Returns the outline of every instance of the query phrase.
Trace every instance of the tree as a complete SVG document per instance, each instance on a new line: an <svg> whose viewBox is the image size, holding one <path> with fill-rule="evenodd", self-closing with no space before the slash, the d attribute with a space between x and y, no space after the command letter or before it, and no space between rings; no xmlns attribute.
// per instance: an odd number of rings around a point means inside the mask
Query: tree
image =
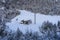
<svg viewBox="0 0 60 40"><path fill-rule="evenodd" d="M60 22L59 20L57 25L60 26Z"/></svg>
<svg viewBox="0 0 60 40"><path fill-rule="evenodd" d="M32 38L34 40L40 40L41 39L38 32L34 32Z"/></svg>
<svg viewBox="0 0 60 40"><path fill-rule="evenodd" d="M33 34L31 30L29 33L28 29L27 31L24 36L25 36L25 40L32 40L32 38Z"/></svg>
<svg viewBox="0 0 60 40"><path fill-rule="evenodd" d="M7 36L7 40L14 40L14 37L15 33L13 32L12 34L12 31L10 31Z"/></svg>
<svg viewBox="0 0 60 40"><path fill-rule="evenodd" d="M14 40L15 39L16 40L20 40L20 38L21 38L23 34L19 29L20 28L18 28L15 34Z"/></svg>
<svg viewBox="0 0 60 40"><path fill-rule="evenodd" d="M41 32L45 35L45 39L48 38L48 40L52 40L50 39L54 40L52 39L56 40L57 38L57 27L55 23L53 26L53 24L47 21L48 22L44 22L41 27L40 29L41 31L39 32Z"/></svg>
<svg viewBox="0 0 60 40"><path fill-rule="evenodd" d="M7 32L5 30L7 26L6 27L4 20L3 22L1 18L0 21L0 36L3 37L7 35Z"/></svg>

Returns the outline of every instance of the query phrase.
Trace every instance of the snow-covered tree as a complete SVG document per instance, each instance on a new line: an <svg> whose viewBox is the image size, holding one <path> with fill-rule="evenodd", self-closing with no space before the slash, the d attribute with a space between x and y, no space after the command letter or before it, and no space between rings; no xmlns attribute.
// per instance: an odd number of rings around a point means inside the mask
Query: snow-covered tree
<svg viewBox="0 0 60 40"><path fill-rule="evenodd" d="M57 25L60 26L60 22L59 20Z"/></svg>
<svg viewBox="0 0 60 40"><path fill-rule="evenodd" d="M56 39L57 39L57 28L56 24L53 25L52 23L48 22L44 22L41 27L40 29L40 33L41 31L45 36L45 38L48 38L49 40L53 39L51 40Z"/></svg>
<svg viewBox="0 0 60 40"><path fill-rule="evenodd" d="M20 38L21 38L23 34L20 30L19 28L18 28L14 36L14 40L20 40Z"/></svg>
<svg viewBox="0 0 60 40"><path fill-rule="evenodd" d="M7 35L6 27L8 26L6 26L4 20L3 22L1 18L0 21L0 36L3 37Z"/></svg>

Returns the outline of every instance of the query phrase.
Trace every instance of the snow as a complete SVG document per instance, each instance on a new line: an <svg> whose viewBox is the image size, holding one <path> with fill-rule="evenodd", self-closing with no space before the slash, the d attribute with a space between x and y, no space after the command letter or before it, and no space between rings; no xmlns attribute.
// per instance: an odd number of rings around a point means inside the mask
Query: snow
<svg viewBox="0 0 60 40"><path fill-rule="evenodd" d="M3 9L4 11L4 7L1 7L0 9Z"/></svg>
<svg viewBox="0 0 60 40"><path fill-rule="evenodd" d="M36 24L34 24L34 13L24 10L18 10L20 11L20 15L17 16L11 20L11 22L6 23L7 27L8 25L10 29L14 31L16 31L18 27L24 34L28 29L28 31L37 32L35 31L39 32L39 28L42 24L44 21L48 21L53 23L54 25L56 22L56 25L59 20L60 22L60 16L55 15L55 16L48 15L44 15L39 13L36 13ZM21 20L32 20L32 24L27 25L25 24L20 24ZM18 20L17 21L17 19L18 19Z"/></svg>

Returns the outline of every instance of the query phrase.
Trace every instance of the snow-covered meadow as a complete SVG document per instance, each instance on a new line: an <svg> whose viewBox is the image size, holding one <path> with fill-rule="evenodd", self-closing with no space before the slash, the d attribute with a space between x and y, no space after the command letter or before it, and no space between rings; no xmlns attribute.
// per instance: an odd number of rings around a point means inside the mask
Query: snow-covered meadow
<svg viewBox="0 0 60 40"><path fill-rule="evenodd" d="M18 10L20 11L20 15L17 16L11 20L11 22L6 23L7 27L8 25L10 29L14 31L16 31L18 27L24 34L27 30L30 31L35 32L35 31L39 32L39 28L42 24L44 21L48 21L54 24L57 24L58 21L60 21L60 16L54 15L55 16L41 14L40 13L36 13L36 24L34 24L34 13L33 13L29 11L23 10ZM27 25L23 24L20 24L21 20L31 20L32 22L32 24Z"/></svg>

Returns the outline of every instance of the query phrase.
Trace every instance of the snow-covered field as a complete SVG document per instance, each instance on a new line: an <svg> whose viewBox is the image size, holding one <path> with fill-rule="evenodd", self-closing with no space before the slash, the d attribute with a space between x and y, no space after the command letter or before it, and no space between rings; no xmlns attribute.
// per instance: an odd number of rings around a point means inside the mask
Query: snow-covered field
<svg viewBox="0 0 60 40"><path fill-rule="evenodd" d="M39 13L36 14L36 24L34 24L34 13L24 10L18 10L21 12L20 15L17 16L11 20L11 22L6 23L7 27L8 25L10 29L14 31L16 31L18 27L24 34L28 29L28 31L32 31L33 32L38 31L39 33L39 28L42 24L44 21L48 21L53 23L54 25L56 22L56 25L59 20L60 22L60 16L55 15L55 16L48 15L44 15ZM32 20L32 24L27 25L23 24L20 24L21 20Z"/></svg>

